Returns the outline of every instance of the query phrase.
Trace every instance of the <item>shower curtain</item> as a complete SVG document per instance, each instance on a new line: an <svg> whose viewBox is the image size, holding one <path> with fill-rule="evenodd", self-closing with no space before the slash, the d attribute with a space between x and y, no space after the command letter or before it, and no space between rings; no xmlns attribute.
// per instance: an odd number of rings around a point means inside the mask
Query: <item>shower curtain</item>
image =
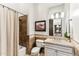
<svg viewBox="0 0 79 59"><path fill-rule="evenodd" d="M6 55L10 56L14 56L17 55L17 46L19 38L19 24L18 13L17 12L13 10L8 8L1 5L0 6L0 55L5 55L6 57Z"/></svg>

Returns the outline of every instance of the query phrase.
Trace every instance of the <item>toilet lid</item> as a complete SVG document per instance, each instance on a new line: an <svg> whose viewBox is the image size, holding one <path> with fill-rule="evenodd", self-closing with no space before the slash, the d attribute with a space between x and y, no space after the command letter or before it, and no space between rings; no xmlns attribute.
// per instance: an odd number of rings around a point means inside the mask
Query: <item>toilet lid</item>
<svg viewBox="0 0 79 59"><path fill-rule="evenodd" d="M40 47L35 47L32 49L32 53L38 53L40 51Z"/></svg>

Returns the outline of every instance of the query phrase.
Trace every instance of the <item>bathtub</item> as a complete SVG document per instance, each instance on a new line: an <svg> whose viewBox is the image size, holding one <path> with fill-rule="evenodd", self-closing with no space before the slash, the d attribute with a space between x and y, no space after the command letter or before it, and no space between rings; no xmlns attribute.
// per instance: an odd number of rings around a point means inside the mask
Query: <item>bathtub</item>
<svg viewBox="0 0 79 59"><path fill-rule="evenodd" d="M18 52L18 56L25 56L26 54L26 47L20 46L19 44Z"/></svg>

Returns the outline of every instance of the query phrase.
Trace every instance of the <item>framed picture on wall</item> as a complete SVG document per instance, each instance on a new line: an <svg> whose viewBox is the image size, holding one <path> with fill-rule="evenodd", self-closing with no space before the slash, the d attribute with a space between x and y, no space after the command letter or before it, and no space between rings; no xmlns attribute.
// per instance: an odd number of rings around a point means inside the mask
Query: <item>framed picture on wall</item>
<svg viewBox="0 0 79 59"><path fill-rule="evenodd" d="M46 31L46 21L44 20L40 21L36 21L35 24L35 31Z"/></svg>

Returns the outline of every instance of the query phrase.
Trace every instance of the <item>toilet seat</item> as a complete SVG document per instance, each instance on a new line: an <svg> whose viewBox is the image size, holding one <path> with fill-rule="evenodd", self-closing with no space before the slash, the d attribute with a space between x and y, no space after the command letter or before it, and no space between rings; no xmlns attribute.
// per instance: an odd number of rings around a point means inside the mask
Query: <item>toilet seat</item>
<svg viewBox="0 0 79 59"><path fill-rule="evenodd" d="M34 47L31 51L31 55L39 55L40 49L40 47Z"/></svg>

